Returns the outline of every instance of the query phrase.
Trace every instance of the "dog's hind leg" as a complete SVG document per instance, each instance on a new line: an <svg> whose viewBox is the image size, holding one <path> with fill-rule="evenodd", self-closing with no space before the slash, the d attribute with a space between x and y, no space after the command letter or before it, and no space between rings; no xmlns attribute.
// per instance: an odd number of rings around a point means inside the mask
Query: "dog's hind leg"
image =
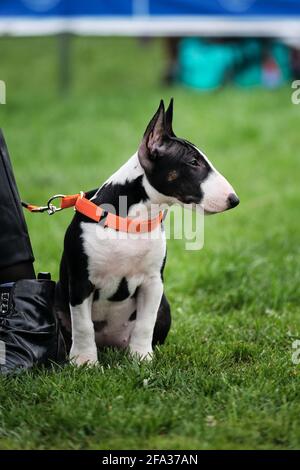
<svg viewBox="0 0 300 470"><path fill-rule="evenodd" d="M158 344L162 344L164 343L170 329L171 323L171 313L170 306L165 294L163 294L158 312L152 340L152 347Z"/></svg>

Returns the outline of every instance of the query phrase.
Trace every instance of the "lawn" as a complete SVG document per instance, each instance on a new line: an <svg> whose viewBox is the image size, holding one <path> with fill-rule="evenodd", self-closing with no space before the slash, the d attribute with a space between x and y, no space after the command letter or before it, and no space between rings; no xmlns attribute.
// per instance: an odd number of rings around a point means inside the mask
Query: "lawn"
<svg viewBox="0 0 300 470"><path fill-rule="evenodd" d="M239 194L242 203L236 210L206 219L204 250L187 252L182 241L169 241L165 278L165 288L172 307L173 325L166 344L157 351L152 364L137 364L115 350L100 353L101 368L77 369L70 366L51 372L36 371L14 378L0 380L0 449L133 449L137 448L174 449L300 449L300 366L292 363L292 342L300 337L299 190L299 126L300 106L292 105L290 87L276 91L227 89L221 92L203 95L180 87L167 89L160 86L162 63L162 46L159 40L142 45L131 39L74 39L72 46L72 86L68 96L60 96L57 90L57 39L7 39L0 39L0 79L5 80L7 88L7 105L0 105L0 126L4 129L22 198L34 203L44 203L50 195L61 192L70 193L95 188L135 151L148 120L162 98L175 97L174 127L177 133L203 148L218 169L227 176ZM72 214L72 210L52 216L26 214L36 258L36 270L51 271L56 280L64 233Z"/></svg>

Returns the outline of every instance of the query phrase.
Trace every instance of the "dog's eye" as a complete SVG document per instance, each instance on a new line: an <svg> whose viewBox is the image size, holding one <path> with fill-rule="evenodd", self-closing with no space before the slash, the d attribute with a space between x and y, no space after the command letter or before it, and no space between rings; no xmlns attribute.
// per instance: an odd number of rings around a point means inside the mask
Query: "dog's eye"
<svg viewBox="0 0 300 470"><path fill-rule="evenodd" d="M190 164L190 165L194 166L198 166L198 161L199 160L195 159L191 161Z"/></svg>

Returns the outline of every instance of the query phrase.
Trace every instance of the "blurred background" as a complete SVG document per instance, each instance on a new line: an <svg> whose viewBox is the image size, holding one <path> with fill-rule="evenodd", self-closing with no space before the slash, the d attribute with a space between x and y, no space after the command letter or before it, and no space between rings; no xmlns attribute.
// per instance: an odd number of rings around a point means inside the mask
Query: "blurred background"
<svg viewBox="0 0 300 470"><path fill-rule="evenodd" d="M64 91L71 83L71 35L98 36L138 36L141 46L151 43L151 38L159 36L164 38L163 43L164 53L161 80L167 84L178 83L202 90L217 89L229 83L244 87L255 86L276 87L299 74L300 62L300 28L299 24L300 4L299 0L99 0L75 1L69 0L2 0L0 7L0 35L31 36L60 35L58 51L60 66L60 86Z"/></svg>
<svg viewBox="0 0 300 470"><path fill-rule="evenodd" d="M300 0L0 0L0 78L6 85L6 104L0 104L0 126L4 131L22 198L34 204L44 204L52 194L71 194L97 187L135 152L145 129L161 98L175 100L174 132L199 146L236 189L242 203L234 210L205 219L205 242L203 251L185 252L184 241L170 239L164 285L173 310L172 331L156 365L145 372L149 388L141 386L141 371L124 365L124 369L110 369L110 373L82 379L82 389L78 388L78 375L69 381L34 385L36 393L3 389L2 426L6 433L0 444L6 448L70 447L75 448L137 448L300 448L299 367L291 363L292 341L300 338L299 320L300 316L299 135L299 106L292 102L293 80L299 80ZM26 214L38 271L50 271L57 280L64 233L73 214L70 209L54 216ZM109 364L114 360L123 365L123 358L111 354L105 359ZM95 389L101 399L95 401Z"/></svg>
<svg viewBox="0 0 300 470"><path fill-rule="evenodd" d="M291 103L291 82L299 77L300 17L300 0L93 0L1 0L0 8L0 78L6 85L6 104L0 105L0 124L7 138L23 199L42 204L51 195L59 192L70 193L97 187L119 166L135 152L146 125L161 98L175 97L175 128L177 132L203 148L216 165L236 187L243 202L238 217L247 217L247 204L253 205L253 189L263 210L278 197L277 185L284 172L289 170L295 157L294 144L297 139L298 107ZM43 226L54 242L50 246L48 237L41 236L41 218L29 216L28 220L39 264L48 264L56 276L63 234L71 213L63 213L58 217L42 219ZM269 194L268 202L262 203L264 194ZM212 235L217 221L211 221Z"/></svg>
<svg viewBox="0 0 300 470"><path fill-rule="evenodd" d="M175 97L175 128L178 133L199 145L236 188L242 200L237 217L247 217L247 206L258 204L264 214L254 223L265 222L265 208L279 198L278 187L285 173L295 169L299 107L291 103L293 79L300 78L300 0L76 0L1 0L0 5L0 79L6 84L6 104L0 105L0 122L7 139L23 199L42 204L51 195L59 192L70 193L97 187L119 166L135 152L146 125L161 98ZM28 220L39 263L47 265L57 275L59 253L65 228L71 213L64 213L55 218L42 218L43 228L55 242L49 245L49 238L41 235L41 218L29 216ZM217 220L209 223L212 237ZM282 191L294 191L290 182Z"/></svg>
<svg viewBox="0 0 300 470"><path fill-rule="evenodd" d="M6 104L0 105L0 122L7 139L23 199L42 204L52 193L72 193L97 187L119 166L135 152L146 125L161 98L175 97L175 128L177 132L203 148L219 170L223 172L236 188L242 200L238 217L247 217L247 207L259 206L264 214L267 205L276 205L284 172L294 172L297 159L295 154L299 108L291 103L291 82L300 76L300 0L103 0L1 0L0 7L0 78L6 85ZM48 264L56 276L63 235L71 213L65 213L53 218L27 217L30 226L38 264ZM211 237L218 233L218 219L210 222ZM229 225L228 230L241 230L237 219L237 227ZM41 222L49 236L41 236ZM292 191L292 186L288 184L284 191ZM265 221L265 213L256 223Z"/></svg>

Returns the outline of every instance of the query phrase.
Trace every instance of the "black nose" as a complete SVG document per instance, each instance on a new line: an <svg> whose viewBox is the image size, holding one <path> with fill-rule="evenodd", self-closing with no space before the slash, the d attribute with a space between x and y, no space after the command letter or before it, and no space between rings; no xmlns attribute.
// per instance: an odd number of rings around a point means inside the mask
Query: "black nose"
<svg viewBox="0 0 300 470"><path fill-rule="evenodd" d="M228 206L229 208L233 208L237 206L238 205L240 201L238 197L233 193L228 196Z"/></svg>

